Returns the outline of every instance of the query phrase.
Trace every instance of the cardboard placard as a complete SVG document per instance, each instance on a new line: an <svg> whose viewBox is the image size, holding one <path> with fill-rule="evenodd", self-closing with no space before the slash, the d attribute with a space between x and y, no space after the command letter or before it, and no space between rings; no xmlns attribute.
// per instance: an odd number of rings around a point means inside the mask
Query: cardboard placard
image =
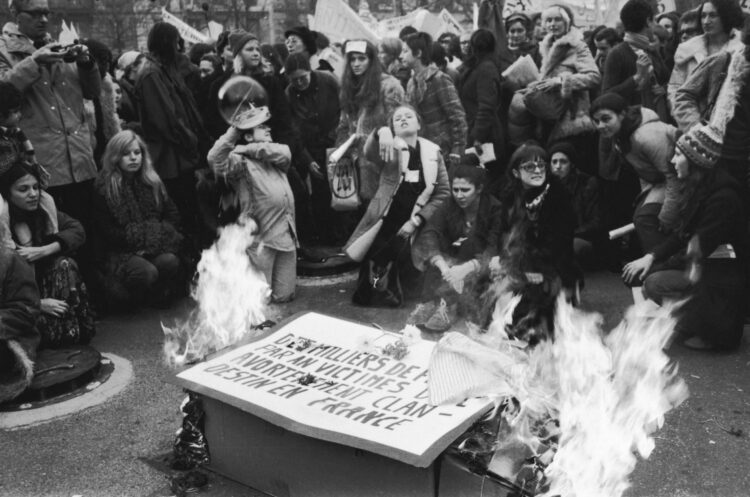
<svg viewBox="0 0 750 497"><path fill-rule="evenodd" d="M300 434L365 450L420 467L428 467L435 458L492 405L487 399L471 399L454 406L433 406L428 403L427 368L435 342L420 340L409 346L407 355L400 360L381 354L381 348L398 341L399 335L316 313L307 313L290 321L265 338L225 351L176 375L177 383L191 390L213 397L283 428Z"/></svg>

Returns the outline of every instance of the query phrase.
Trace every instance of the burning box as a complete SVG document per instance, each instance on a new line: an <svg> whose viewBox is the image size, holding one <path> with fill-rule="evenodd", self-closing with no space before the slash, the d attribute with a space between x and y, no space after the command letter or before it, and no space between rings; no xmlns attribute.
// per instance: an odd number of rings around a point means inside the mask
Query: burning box
<svg viewBox="0 0 750 497"><path fill-rule="evenodd" d="M485 399L472 399L457 405L433 406L428 403L427 368L434 343L416 338L404 339L399 335L316 313L304 313L283 323L267 336L219 352L205 361L178 374L175 383L202 395L205 414L205 433L209 448L212 469L244 484L275 496L431 496L438 495L438 470L434 461L452 442L489 409L490 403Z"/></svg>

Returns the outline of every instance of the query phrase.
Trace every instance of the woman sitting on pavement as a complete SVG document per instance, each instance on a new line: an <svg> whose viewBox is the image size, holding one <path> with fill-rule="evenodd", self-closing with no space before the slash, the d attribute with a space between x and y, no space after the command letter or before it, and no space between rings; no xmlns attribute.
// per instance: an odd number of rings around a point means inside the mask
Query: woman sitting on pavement
<svg viewBox="0 0 750 497"><path fill-rule="evenodd" d="M678 140L673 160L679 181L680 193L678 204L680 219L677 229L667 238L642 257L627 264L622 275L626 283L636 285L643 281L643 295L660 304L668 300L690 299L676 312L680 315L677 330L690 337L684 342L687 347L698 349L732 349L739 346L743 333L747 252L746 213L739 183L726 171L717 166L721 148L721 136L710 124L692 129Z"/></svg>
<svg viewBox="0 0 750 497"><path fill-rule="evenodd" d="M41 315L37 323L41 338L40 348L52 348L88 343L96 333L93 315L90 310L86 287L81 279L77 265L70 256L77 249L83 245L86 235L80 222L59 211L54 212L40 207L40 171L39 166L20 161L14 164L0 178L0 194L9 202L10 230L18 254L33 267L41 298Z"/></svg>
<svg viewBox="0 0 750 497"><path fill-rule="evenodd" d="M391 121L395 152L390 160L386 161L380 158L379 132L370 133L364 148L366 158L379 168L377 191L370 203L365 214L344 248L345 253L353 260L362 262L358 283L352 299L354 303L362 305L382 304L395 307L401 305L403 298L399 282L412 283L407 290L416 287L410 280L419 277L411 262L410 240L422 225L429 220L450 195L447 171L438 145L418 136L421 125L419 115L412 106L402 105L395 109ZM390 288L381 288L386 282L390 283Z"/></svg>
<svg viewBox="0 0 750 497"><path fill-rule="evenodd" d="M576 167L576 149L569 143L564 141L553 144L549 149L551 173L558 178L566 189L571 198L576 218L576 226L574 236L574 252L579 262L590 267L597 254L595 252L601 250L604 239L604 234L601 222L601 207L599 201L599 186L596 178L581 171Z"/></svg>
<svg viewBox="0 0 750 497"><path fill-rule="evenodd" d="M103 157L103 167L95 183L94 209L95 241L101 269L104 278L108 304L115 309L143 303L166 307L185 287L184 273L180 259L184 251L184 237L179 231L180 219L176 208L154 168L149 154L142 139L132 131L126 130L114 136L108 144Z"/></svg>
<svg viewBox="0 0 750 497"><path fill-rule="evenodd" d="M667 232L676 227L679 216L676 204L678 189L677 178L669 161L673 154L677 131L675 127L660 121L654 111L640 106L628 107L625 100L618 94L607 93L594 100L591 109L591 115L603 139L602 143L600 171L606 170L602 177L620 177L623 173L619 170L623 161L634 170L640 179L641 191L637 198L633 221L643 250L648 251L662 240Z"/></svg>
<svg viewBox="0 0 750 497"><path fill-rule="evenodd" d="M549 154L536 142L527 142L515 151L509 162L509 182L499 198L502 206L501 221L502 238L498 249L499 255L491 259L490 268L494 273L505 279L509 289L523 296L514 311L512 335L532 343L552 333L555 302L560 291L565 291L575 302L582 275L575 261L573 250L573 241L576 222L575 214L569 195L558 179L549 173Z"/></svg>
<svg viewBox="0 0 750 497"><path fill-rule="evenodd" d="M446 331L452 326L458 312L476 323L479 304L489 282L489 277L482 282L481 268L485 268L498 245L500 226L500 203L486 191L486 169L472 165L462 164L453 171L451 187L452 196L431 218L414 242L412 253L417 268L425 270L424 304L420 304L410 320L430 331Z"/></svg>

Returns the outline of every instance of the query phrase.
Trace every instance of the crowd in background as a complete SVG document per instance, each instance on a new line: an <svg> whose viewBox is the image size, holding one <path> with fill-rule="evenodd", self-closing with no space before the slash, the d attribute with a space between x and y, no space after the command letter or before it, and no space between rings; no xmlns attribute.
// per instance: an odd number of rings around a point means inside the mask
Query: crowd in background
<svg viewBox="0 0 750 497"><path fill-rule="evenodd" d="M516 12L503 18L503 2L483 1L477 30L434 38L409 26L377 46L365 39L331 43L326 36L299 25L284 32L285 43L269 45L243 29L222 33L216 43L187 46L174 25L157 21L148 35L148 52L115 53L94 39L63 47L49 38L47 0L11 0L14 22L5 25L0 43L0 174L3 301L0 364L32 358L37 348L86 343L95 334L95 315L142 305L165 306L186 294L201 250L213 243L222 225L252 218L256 236L248 254L270 284L273 301L281 303L294 299L297 262L321 263L314 247L339 247L337 256L361 263L352 301L360 305L397 306L418 302L410 320L435 333L450 329L460 315L482 327L489 323L496 285L522 295L509 333L533 342L550 336L555 300L561 292L576 303L586 270L600 268L621 272L624 281L656 302L691 297L694 303L680 311L679 329L693 348L734 348L741 340L745 311L750 149L750 31L738 0L709 0L690 12L656 14L655 1L629 0L622 6L619 25L580 30L572 10L561 3L538 13ZM249 77L253 97L228 118L221 111L238 76ZM632 222L634 233L612 241L606 233ZM331 148L342 152L331 161Z"/></svg>

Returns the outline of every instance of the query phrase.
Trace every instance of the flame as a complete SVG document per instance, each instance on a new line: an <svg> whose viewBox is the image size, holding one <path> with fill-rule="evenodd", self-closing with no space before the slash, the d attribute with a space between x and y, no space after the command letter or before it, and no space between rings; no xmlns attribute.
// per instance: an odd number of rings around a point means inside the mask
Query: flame
<svg viewBox="0 0 750 497"><path fill-rule="evenodd" d="M658 306L648 301L630 308L622 322L606 337L602 337L600 316L585 313L560 300L558 304L555 331L555 340L550 349L557 374L553 381L557 384L557 405L560 434L558 450L545 473L550 486L545 496L621 496L629 486L629 477L637 462L636 454L647 459L654 448L654 442L650 435L663 424L665 413L687 399L688 391L684 382L676 377L677 371L664 352L674 331L675 321L672 315L675 305Z"/></svg>
<svg viewBox="0 0 750 497"><path fill-rule="evenodd" d="M491 398L502 415L509 428L499 431L490 471L508 470L508 454L519 453L517 448L527 446L544 472L542 481L536 477L526 489L547 497L620 497L629 485L629 476L635 468L638 455L647 459L655 447L651 434L663 424L665 414L687 398L688 390L664 350L669 344L675 328L674 310L680 303L659 307L648 301L632 306L621 323L607 335L603 333L601 315L574 308L562 295L557 301L554 338L532 347L520 348L519 341L508 337L505 326L517 302L501 288L494 314L494 320L486 334L470 333L472 339L481 343L462 347L461 354L477 375L493 380L479 386L485 388L481 393L468 381L455 385L456 368L443 367L432 371L432 365L459 351L450 345L456 339L447 334L435 348L442 357L431 360L430 388L435 391L448 390L453 399L483 394ZM439 370L449 371L442 377Z"/></svg>
<svg viewBox="0 0 750 497"><path fill-rule="evenodd" d="M165 337L163 352L165 361L172 367L177 367L200 360L208 354L233 344L251 335L253 327L265 321L266 306L270 296L270 289L263 275L252 266L248 253L253 242L256 225L250 218L242 217L237 223L224 227L220 232L219 239L208 249L203 252L197 268L197 284L193 287L192 296L197 304L186 320L171 327L161 324Z"/></svg>

